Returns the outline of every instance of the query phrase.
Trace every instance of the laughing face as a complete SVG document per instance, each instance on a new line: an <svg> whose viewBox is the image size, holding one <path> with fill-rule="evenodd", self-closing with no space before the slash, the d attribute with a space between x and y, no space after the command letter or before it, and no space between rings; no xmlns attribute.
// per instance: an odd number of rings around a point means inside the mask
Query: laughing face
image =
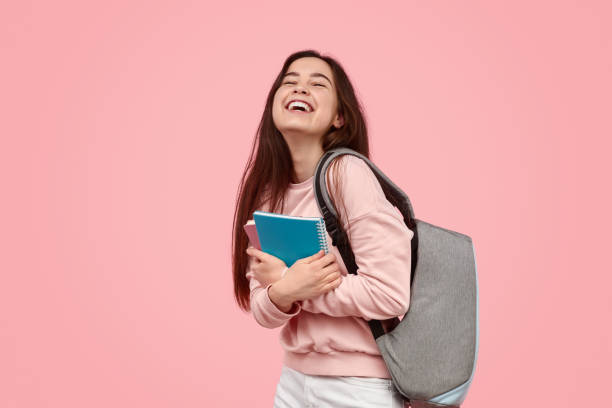
<svg viewBox="0 0 612 408"><path fill-rule="evenodd" d="M314 136L319 138L328 132L331 126L341 127L343 123L342 119L338 114L338 103L332 71L327 63L319 58L311 57L306 57L295 60L291 63L283 78L280 86L275 93L272 112L274 123L280 132L286 137L293 138L302 136Z"/></svg>

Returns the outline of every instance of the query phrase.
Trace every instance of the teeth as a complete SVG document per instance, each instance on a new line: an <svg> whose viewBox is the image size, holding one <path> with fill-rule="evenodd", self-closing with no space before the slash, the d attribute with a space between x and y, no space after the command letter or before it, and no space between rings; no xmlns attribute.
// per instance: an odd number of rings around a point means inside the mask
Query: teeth
<svg viewBox="0 0 612 408"><path fill-rule="evenodd" d="M293 101L288 105L288 109L291 110L294 106L298 106L303 107L305 111L310 112L312 111L309 105L303 102L299 101Z"/></svg>

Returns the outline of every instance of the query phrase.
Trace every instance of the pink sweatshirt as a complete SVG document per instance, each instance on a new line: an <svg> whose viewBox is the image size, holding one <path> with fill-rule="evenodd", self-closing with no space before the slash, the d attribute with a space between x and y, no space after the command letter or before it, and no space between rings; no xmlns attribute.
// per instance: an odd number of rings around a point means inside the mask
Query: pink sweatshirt
<svg viewBox="0 0 612 408"><path fill-rule="evenodd" d="M269 298L268 290L271 285L264 287L254 278L251 268L255 257L250 257L246 275L250 282L250 303L253 316L260 325L267 328L283 327L280 332L280 343L284 350L284 365L309 375L356 376L391 378L367 322L372 319L383 320L397 316L402 317L408 310L410 295L410 271L411 263L410 242L414 234L404 223L400 211L388 202L373 172L363 160L350 154L339 157L342 180L342 192L351 227L351 244L358 268L357 275L348 273L338 249L332 245L331 237L327 233L328 249L335 255L343 276L341 284L335 289L312 299L297 301L289 313L283 313ZM286 193L284 214L300 216L322 217L315 200L312 177L302 182L290 185ZM330 174L330 191L334 191L334 175ZM267 204L261 210L268 211ZM347 231L346 223L342 226Z"/></svg>

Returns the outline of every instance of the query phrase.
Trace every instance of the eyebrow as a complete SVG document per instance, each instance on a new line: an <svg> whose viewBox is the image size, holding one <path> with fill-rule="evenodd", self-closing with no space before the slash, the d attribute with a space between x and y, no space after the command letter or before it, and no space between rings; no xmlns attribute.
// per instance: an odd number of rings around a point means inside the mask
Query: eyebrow
<svg viewBox="0 0 612 408"><path fill-rule="evenodd" d="M332 83L330 79L328 77L321 73L316 72L309 75L312 77L322 77L326 79L330 84L331 85ZM283 78L287 76L299 76L299 73L293 71L286 73L283 77Z"/></svg>

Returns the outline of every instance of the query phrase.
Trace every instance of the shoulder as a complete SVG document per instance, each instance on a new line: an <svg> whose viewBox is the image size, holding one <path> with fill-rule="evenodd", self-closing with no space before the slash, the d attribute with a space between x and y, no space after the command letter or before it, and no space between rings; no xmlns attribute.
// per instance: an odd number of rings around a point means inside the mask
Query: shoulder
<svg viewBox="0 0 612 408"><path fill-rule="evenodd" d="M336 158L339 162L337 167L341 182L343 188L356 187L361 186L365 193L373 193L377 186L380 188L380 185L374 172L366 162L362 159L353 155L346 154Z"/></svg>
<svg viewBox="0 0 612 408"><path fill-rule="evenodd" d="M332 171L329 178L328 189L329 193L333 196L337 190L346 208L349 220L360 217L377 210L386 200L383 190L374 172L364 160L354 155L346 154L337 158L338 161L336 171ZM338 176L339 188L336 187L336 178Z"/></svg>
<svg viewBox="0 0 612 408"><path fill-rule="evenodd" d="M363 181L374 182L378 183L377 179L374 172L364 160L356 156L349 154L344 154L333 160L338 162L336 168L340 176L345 176L347 181L357 178L363 178ZM335 166L330 165L330 169Z"/></svg>

